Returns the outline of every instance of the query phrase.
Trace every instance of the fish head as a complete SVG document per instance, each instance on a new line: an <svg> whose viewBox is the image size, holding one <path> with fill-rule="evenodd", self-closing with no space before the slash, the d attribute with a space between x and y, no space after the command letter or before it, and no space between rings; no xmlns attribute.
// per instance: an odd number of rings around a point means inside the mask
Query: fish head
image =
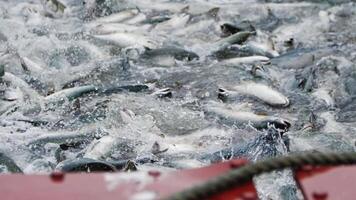
<svg viewBox="0 0 356 200"><path fill-rule="evenodd" d="M221 101L226 101L229 95L229 91L228 90L223 88L219 88L217 92L218 92L218 99L223 100Z"/></svg>
<svg viewBox="0 0 356 200"><path fill-rule="evenodd" d="M277 129L272 126L262 132L262 135L259 136L252 141L245 147L248 155L247 156L254 161L264 159L271 157L273 157L287 153L288 149L286 145L285 140L282 136L281 132Z"/></svg>
<svg viewBox="0 0 356 200"><path fill-rule="evenodd" d="M307 123L304 125L302 129L303 131L308 130L315 131L319 130L326 125L326 120L319 117L312 111L311 111L309 115Z"/></svg>

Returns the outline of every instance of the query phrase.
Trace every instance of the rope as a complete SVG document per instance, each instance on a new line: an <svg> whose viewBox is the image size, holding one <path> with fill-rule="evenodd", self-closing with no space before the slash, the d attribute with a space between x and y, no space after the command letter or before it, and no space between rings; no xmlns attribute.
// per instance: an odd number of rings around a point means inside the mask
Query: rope
<svg viewBox="0 0 356 200"><path fill-rule="evenodd" d="M338 153L314 153L307 153L299 155L293 155L280 157L262 161L255 163L249 164L236 169L232 170L225 174L219 176L204 183L185 190L181 192L177 193L170 197L165 200L198 200L205 199L212 196L223 192L241 185L251 180L255 176L264 173L270 172L276 170L280 170L286 168L298 168L305 165L317 166L324 165L356 164L356 152Z"/></svg>

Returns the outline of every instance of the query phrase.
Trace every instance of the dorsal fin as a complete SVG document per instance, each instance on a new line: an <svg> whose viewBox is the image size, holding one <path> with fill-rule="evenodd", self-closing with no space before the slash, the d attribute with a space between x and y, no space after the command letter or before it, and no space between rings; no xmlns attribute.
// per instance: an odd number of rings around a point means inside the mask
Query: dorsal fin
<svg viewBox="0 0 356 200"><path fill-rule="evenodd" d="M275 50L275 45L273 39L271 39L275 36L272 36L268 37L268 41L267 44L269 49Z"/></svg>
<svg viewBox="0 0 356 200"><path fill-rule="evenodd" d="M187 6L183 7L180 11L180 13L188 13L188 12L190 8L188 4Z"/></svg>
<svg viewBox="0 0 356 200"><path fill-rule="evenodd" d="M217 18L219 13L220 9L219 7L215 7L211 9L206 12L206 15L214 18Z"/></svg>
<svg viewBox="0 0 356 200"><path fill-rule="evenodd" d="M266 6L268 16L274 16L274 14L271 9L271 8L267 6L267 8Z"/></svg>
<svg viewBox="0 0 356 200"><path fill-rule="evenodd" d="M130 160L129 159L126 163L124 169L122 170L126 172L137 171L137 167L135 162Z"/></svg>
<svg viewBox="0 0 356 200"><path fill-rule="evenodd" d="M21 56L20 58L20 62L21 66L24 71L29 72L29 69L24 60Z"/></svg>

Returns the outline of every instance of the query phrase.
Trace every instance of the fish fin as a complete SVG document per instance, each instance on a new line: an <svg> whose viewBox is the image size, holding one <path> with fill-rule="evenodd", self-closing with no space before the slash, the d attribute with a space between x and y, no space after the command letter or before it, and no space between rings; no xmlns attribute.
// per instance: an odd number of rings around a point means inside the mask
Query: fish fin
<svg viewBox="0 0 356 200"><path fill-rule="evenodd" d="M157 141L155 141L151 149L151 153L155 155L158 154L163 153L169 150L167 149L169 148L166 148L162 150L161 147Z"/></svg>
<svg viewBox="0 0 356 200"><path fill-rule="evenodd" d="M128 172L133 171L137 171L137 167L135 162L130 160L129 159L126 163L124 168L123 171Z"/></svg>
<svg viewBox="0 0 356 200"><path fill-rule="evenodd" d="M262 69L263 68L259 65L254 64L251 69L250 72L252 75L256 76L256 73L258 69Z"/></svg>
<svg viewBox="0 0 356 200"><path fill-rule="evenodd" d="M56 1L58 2L57 6L59 10L63 13L64 13L64 12L66 8L66 7L63 3Z"/></svg>
<svg viewBox="0 0 356 200"><path fill-rule="evenodd" d="M220 12L220 7L215 7L207 11L206 15L212 17L216 19L218 18L219 10Z"/></svg>
<svg viewBox="0 0 356 200"><path fill-rule="evenodd" d="M29 72L29 69L24 60L21 56L20 58L20 62L21 66L24 71Z"/></svg>
<svg viewBox="0 0 356 200"><path fill-rule="evenodd" d="M268 16L275 17L276 17L271 8L267 6L267 8L266 6Z"/></svg>
<svg viewBox="0 0 356 200"><path fill-rule="evenodd" d="M284 119L279 119L277 120L276 120L268 122L269 124L273 126L275 130L279 130L278 131L281 135L281 136L286 132L288 131L292 124L288 121Z"/></svg>
<svg viewBox="0 0 356 200"><path fill-rule="evenodd" d="M143 46L146 52L147 51L153 50L153 49L146 46Z"/></svg>
<svg viewBox="0 0 356 200"><path fill-rule="evenodd" d="M188 13L188 12L190 8L190 6L188 5L184 7L180 10L180 13Z"/></svg>
<svg viewBox="0 0 356 200"><path fill-rule="evenodd" d="M275 43L273 39L274 36L269 36L271 37L268 37L267 45L269 49L273 50L277 50L275 48Z"/></svg>
<svg viewBox="0 0 356 200"><path fill-rule="evenodd" d="M53 82L49 82L48 85L47 93L46 96L48 96L55 93L56 92L56 88L54 83Z"/></svg>

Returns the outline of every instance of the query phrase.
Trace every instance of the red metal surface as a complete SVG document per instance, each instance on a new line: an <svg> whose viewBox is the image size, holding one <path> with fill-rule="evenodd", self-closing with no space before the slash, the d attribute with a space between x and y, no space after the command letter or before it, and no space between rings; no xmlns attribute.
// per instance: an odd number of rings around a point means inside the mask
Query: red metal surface
<svg viewBox="0 0 356 200"><path fill-rule="evenodd" d="M76 200L96 200L101 199L106 200L117 199L159 199L197 184L202 183L211 178L215 177L241 165L247 162L239 159L227 162L216 164L202 168L164 173L156 171L134 173L123 173L101 174L96 173L88 174L63 174L57 173L50 176L40 175L22 175L18 174L12 175L0 175L0 200L38 200L42 199L61 200L65 199ZM210 198L213 200L253 200L257 199L257 194L252 182L243 186L216 196Z"/></svg>
<svg viewBox="0 0 356 200"><path fill-rule="evenodd" d="M114 200L123 199L138 200L161 199L170 195L206 181L217 176L248 163L244 160L234 160L226 162L212 165L204 168L167 172L152 171L146 172L118 173L110 173L101 174L97 173L85 174L68 174L54 173L49 176L43 175L24 175L18 174L4 175L0 175L0 200L39 200L43 199L60 200L96 200L100 199L107 200ZM295 178L306 200L356 200L356 166L320 167L312 167L306 166L295 172ZM242 186L209 198L212 200L257 200L257 194L253 184L250 182Z"/></svg>
<svg viewBox="0 0 356 200"><path fill-rule="evenodd" d="M295 178L304 196L305 200L356 200L356 166L338 166L336 167L307 167L295 173Z"/></svg>

